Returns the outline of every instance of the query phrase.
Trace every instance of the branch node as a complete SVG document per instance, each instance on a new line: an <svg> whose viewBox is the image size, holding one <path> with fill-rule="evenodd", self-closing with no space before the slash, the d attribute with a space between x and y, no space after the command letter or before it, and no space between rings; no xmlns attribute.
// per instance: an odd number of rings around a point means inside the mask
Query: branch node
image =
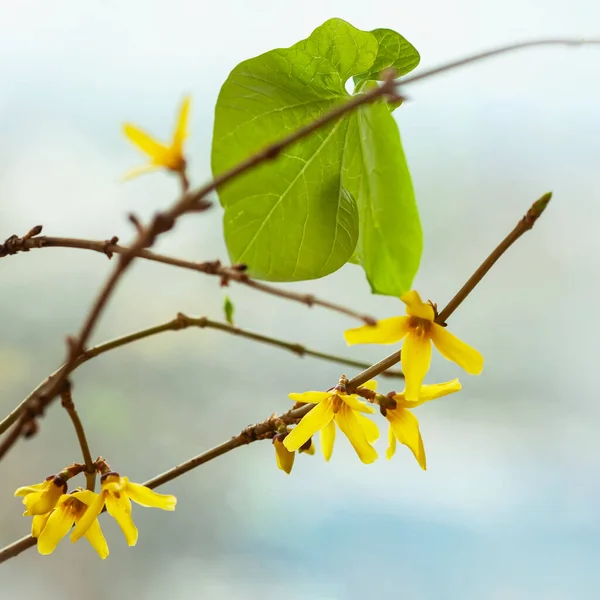
<svg viewBox="0 0 600 600"><path fill-rule="evenodd" d="M133 213L129 213L128 215L128 219L134 226L138 235L142 235L144 231L142 224L138 217Z"/></svg>
<svg viewBox="0 0 600 600"><path fill-rule="evenodd" d="M179 312L178 312L175 319L175 325L174 329L179 330L184 329L190 326L190 320L188 316L183 313Z"/></svg>
<svg viewBox="0 0 600 600"><path fill-rule="evenodd" d="M304 295L303 296L303 301L307 306L312 307L314 306L315 302L315 296L311 294L306 294Z"/></svg>
<svg viewBox="0 0 600 600"><path fill-rule="evenodd" d="M106 240L103 247L103 251L108 258L110 259L112 258L114 253L113 251L113 247L117 245L119 241L119 239L117 236L113 236L110 240Z"/></svg>
<svg viewBox="0 0 600 600"><path fill-rule="evenodd" d="M151 236L151 240L148 245L152 245L154 241L155 237L168 231L172 229L175 223L175 218L169 214L162 212L160 212L155 215L152 225L151 230L152 234Z"/></svg>
<svg viewBox="0 0 600 600"><path fill-rule="evenodd" d="M28 233L27 232L23 238L25 240L32 238L38 235L42 232L43 226L41 225L35 225Z"/></svg>
<svg viewBox="0 0 600 600"><path fill-rule="evenodd" d="M552 192L548 192L535 201L530 208L526 214L523 218L523 225L524 229L529 230L534 226L536 222L542 214L547 206L549 202L552 197Z"/></svg>
<svg viewBox="0 0 600 600"><path fill-rule="evenodd" d="M264 149L263 155L265 160L273 160L277 158L283 149L284 145L281 143L275 143Z"/></svg>
<svg viewBox="0 0 600 600"><path fill-rule="evenodd" d="M37 419L33 418L27 420L23 425L21 429L21 434L26 440L36 435L39 429L39 425L38 424Z"/></svg>
<svg viewBox="0 0 600 600"><path fill-rule="evenodd" d="M306 349L303 345L299 344L293 344L291 345L290 346L290 350L298 355L302 357L306 354Z"/></svg>

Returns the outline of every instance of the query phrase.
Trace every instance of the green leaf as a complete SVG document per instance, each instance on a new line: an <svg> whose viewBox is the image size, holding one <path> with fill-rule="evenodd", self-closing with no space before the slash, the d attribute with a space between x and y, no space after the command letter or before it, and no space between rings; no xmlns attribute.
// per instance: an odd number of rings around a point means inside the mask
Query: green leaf
<svg viewBox="0 0 600 600"><path fill-rule="evenodd" d="M229 297L230 296L225 296L224 301L223 308L226 320L230 325L234 325L233 317L235 309L234 305Z"/></svg>
<svg viewBox="0 0 600 600"><path fill-rule="evenodd" d="M280 156L217 188L224 212L224 235L232 262L245 263L252 277L274 281L294 281L318 278L333 272L349 261L361 263L375 293L398 295L409 289L420 259L422 238L412 187L397 128L389 111L396 107L381 102L347 114L286 149ZM401 35L386 29L364 32L339 19L330 19L302 41L289 48L273 50L236 66L222 87L216 107L211 167L216 176L268 145L316 119L350 98L344 86L349 78L354 77L358 94L372 86L380 71L391 66L403 75L419 63L419 54Z"/></svg>
<svg viewBox="0 0 600 600"><path fill-rule="evenodd" d="M291 281L318 278L335 271L345 264L354 251L358 237L358 215L355 202L342 185L340 167L346 137L347 119L340 119L286 150L277 160L260 166L219 189L220 200L225 209L224 222L225 239L232 261L246 263L250 276L275 281ZM375 59L378 46L375 38L338 19L332 19L314 31L311 36L288 49L277 49L243 62L232 71L221 90L216 109L212 156L213 173L217 175L261 148L320 116L348 98L344 82L351 76L369 69Z"/></svg>
<svg viewBox="0 0 600 600"><path fill-rule="evenodd" d="M347 146L343 166L344 177L343 183L354 196L359 206L360 233L356 254L365 271L373 292L378 294L399 296L410 289L419 265L422 249L422 232L409 171L404 154L397 125L386 104L378 102L361 108L351 115L347 136Z"/></svg>
<svg viewBox="0 0 600 600"><path fill-rule="evenodd" d="M416 49L402 36L393 30L380 28L370 31L378 41L378 54L371 68L366 72L354 77L354 82L357 86L362 81L379 79L380 72L388 68L392 68L396 70L398 77L406 74L411 71L419 64L420 56Z"/></svg>

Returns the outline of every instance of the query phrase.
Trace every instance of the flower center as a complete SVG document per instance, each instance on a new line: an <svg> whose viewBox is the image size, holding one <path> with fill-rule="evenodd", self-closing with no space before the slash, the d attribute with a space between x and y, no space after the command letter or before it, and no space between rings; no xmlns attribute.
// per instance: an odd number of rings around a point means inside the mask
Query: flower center
<svg viewBox="0 0 600 600"><path fill-rule="evenodd" d="M64 504L65 509L69 511L72 515L80 515L84 513L87 507L85 504L76 498L73 497L66 500Z"/></svg>
<svg viewBox="0 0 600 600"><path fill-rule="evenodd" d="M430 320L419 317L414 316L410 316L408 323L409 328L417 335L421 337L429 337L431 329L433 324Z"/></svg>
<svg viewBox="0 0 600 600"><path fill-rule="evenodd" d="M343 403L343 400L337 394L332 396L332 402L333 412L337 413L341 407Z"/></svg>

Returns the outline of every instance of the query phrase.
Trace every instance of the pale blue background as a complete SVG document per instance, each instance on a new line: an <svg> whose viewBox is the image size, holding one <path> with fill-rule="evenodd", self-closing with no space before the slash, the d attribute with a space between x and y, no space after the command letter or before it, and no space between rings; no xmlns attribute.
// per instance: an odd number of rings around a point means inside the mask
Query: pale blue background
<svg viewBox="0 0 600 600"><path fill-rule="evenodd" d="M43 558L33 549L1 567L1 597L101 600L118 597L190 599L357 599L386 596L407 599L571 600L597 598L600 591L600 468L597 299L600 249L597 169L600 156L599 48L549 48L526 51L431 79L405 90L412 100L397 112L421 210L426 246L416 288L442 306L538 196L551 189L556 197L539 225L514 247L451 319L451 329L484 353L487 367L479 378L463 376L464 392L418 409L430 470L424 474L404 447L393 460L364 467L341 437L331 463L300 457L290 478L277 470L268 442L240 449L164 487L180 498L176 513L135 509L141 537L136 549L127 548L114 522L102 518L112 555L102 563L86 543L63 543L51 557ZM305 0L301 3L266 1L107 1L102 2L1 0L0 29L0 239L42 223L48 235L131 239L126 212L147 216L177 197L176 180L161 173L123 185L117 177L141 159L120 135L120 122L131 119L163 137L169 135L176 106L185 92L193 95L190 173L196 186L207 179L214 104L221 84L234 64L258 53L301 40L326 19L336 15L361 28L390 27L404 34L421 51L423 68L473 52L532 37L600 35L598 6L588 1L527 0L433 2ZM115 469L140 482L218 443L251 423L290 406L287 392L332 386L342 369L214 332L190 331L163 335L101 357L76 372L75 399L88 430L93 453L104 455ZM111 265L103 256L72 250L48 249L1 260L0 410L5 414L63 359L65 334L75 332ZM118 290L93 339L97 342L170 319L179 311L220 318L223 293L216 279L139 261ZM346 348L340 333L352 320L232 286L238 325L330 351L376 361L388 348ZM37 481L80 456L74 434L61 408L52 406L36 439L22 443L1 465L0 544L27 534L29 524L12 494L16 486ZM162 251L197 260L227 258L220 234L220 208L187 218L157 246ZM293 286L383 317L403 311L397 300L372 297L359 269L351 265L329 279ZM436 356L428 381L442 381L460 373L455 366Z"/></svg>

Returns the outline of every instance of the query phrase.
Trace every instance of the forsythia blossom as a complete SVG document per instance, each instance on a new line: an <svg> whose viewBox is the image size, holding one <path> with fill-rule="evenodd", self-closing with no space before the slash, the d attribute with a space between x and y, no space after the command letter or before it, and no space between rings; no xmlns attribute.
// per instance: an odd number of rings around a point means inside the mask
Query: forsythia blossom
<svg viewBox="0 0 600 600"><path fill-rule="evenodd" d="M384 413L390 424L388 436L389 446L386 455L389 460L396 451L396 440L408 447L412 452L422 469L426 470L426 457L417 419L410 410L424 403L461 390L461 385L457 378L448 382L432 385L425 385L420 388L419 401L410 401L406 399L404 392L390 396L396 402L396 408L387 408Z"/></svg>
<svg viewBox="0 0 600 600"><path fill-rule="evenodd" d="M18 488L14 494L17 497L22 496L26 509L23 515L28 516L43 515L49 513L56 505L59 499L67 491L67 484L60 476L52 475L47 478L44 482Z"/></svg>
<svg viewBox="0 0 600 600"><path fill-rule="evenodd" d="M158 141L142 130L131 124L124 124L123 129L124 133L128 139L150 158L150 164L134 169L125 175L123 179L129 179L144 173L163 168L180 173L184 171L186 163L183 153L183 143L188 135L188 120L190 101L190 97L184 97L178 116L176 125L170 146Z"/></svg>
<svg viewBox="0 0 600 600"><path fill-rule="evenodd" d="M287 434L277 434L273 439L273 444L275 449L277 465L279 469L290 475L295 459L295 452L289 450L283 445L283 440ZM298 453L306 453L310 455L314 455L315 449L312 439L310 439L298 449Z"/></svg>
<svg viewBox="0 0 600 600"><path fill-rule="evenodd" d="M79 523L88 510L89 506L97 499L97 494L87 490L79 490L69 494L61 495L54 509L48 514L35 516L32 525L32 536L37 538L37 546L40 554L45 555L52 553L58 544L69 532L75 523ZM86 529L84 535L101 559L105 559L109 553L108 546L100 527L99 521L95 517ZM76 541L71 534L72 541Z"/></svg>
<svg viewBox="0 0 600 600"><path fill-rule="evenodd" d="M149 488L140 484L130 482L128 478L113 472L108 472L101 477L101 491L90 505L83 517L77 523L71 536L73 543L85 535L105 506L108 513L116 520L123 532L129 546L134 546L138 538L138 531L131 517L131 500L145 507L153 507L171 511L175 509L177 500L175 496L156 493Z"/></svg>
<svg viewBox="0 0 600 600"><path fill-rule="evenodd" d="M292 431L283 439L283 445L291 452L297 450L318 431L320 431L321 448L326 461L331 457L337 425L347 437L363 463L372 463L377 459L378 455L371 443L377 439L379 433L375 424L359 413L375 413L374 409L366 404L355 394L347 394L343 385L339 385L328 392L311 392L289 394L290 399L304 403L313 403L317 405L309 411ZM376 381L370 381L363 386L369 389L375 389Z"/></svg>
<svg viewBox="0 0 600 600"><path fill-rule="evenodd" d="M348 345L368 343L389 344L404 340L401 352L401 362L406 381L405 398L415 402L419 396L419 390L430 365L431 359L431 341L445 358L456 363L470 374L479 374L483 367L483 357L479 352L457 338L443 327L435 323L435 310L431 304L423 303L418 293L413 290L403 295L401 299L406 305L407 316L394 317L378 321L374 326L368 325L346 331L344 335Z"/></svg>

